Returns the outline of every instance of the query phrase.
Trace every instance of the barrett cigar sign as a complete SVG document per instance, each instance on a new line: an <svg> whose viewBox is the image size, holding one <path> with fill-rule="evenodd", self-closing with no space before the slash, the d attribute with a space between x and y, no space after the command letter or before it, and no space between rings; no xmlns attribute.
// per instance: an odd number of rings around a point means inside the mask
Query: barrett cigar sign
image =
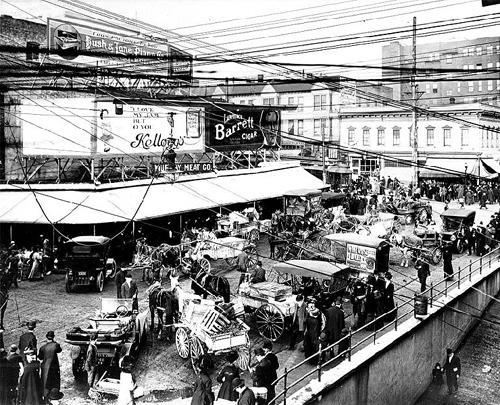
<svg viewBox="0 0 500 405"><path fill-rule="evenodd" d="M217 111L210 111L211 120L207 120L207 142L211 148L216 150L239 149L256 149L276 141L276 136L279 131L279 112L274 110L258 109L248 111L229 111L223 114Z"/></svg>
<svg viewBox="0 0 500 405"><path fill-rule="evenodd" d="M373 273L375 269L376 257L376 248L369 247L363 246L347 243L346 264L350 266L351 268L368 272Z"/></svg>

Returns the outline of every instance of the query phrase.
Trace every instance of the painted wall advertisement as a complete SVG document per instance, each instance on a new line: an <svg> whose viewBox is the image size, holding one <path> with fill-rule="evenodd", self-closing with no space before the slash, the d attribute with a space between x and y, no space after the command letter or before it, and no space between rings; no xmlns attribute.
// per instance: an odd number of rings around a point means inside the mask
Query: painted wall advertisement
<svg viewBox="0 0 500 405"><path fill-rule="evenodd" d="M374 272L376 263L376 254L377 250L376 248L368 247L352 244L347 243L346 264L352 268L372 273Z"/></svg>
<svg viewBox="0 0 500 405"><path fill-rule="evenodd" d="M259 109L245 110L242 108L237 110L221 112L219 111L210 111L207 123L207 143L211 149L218 150L245 149L257 149L264 146L273 147L278 145L280 141L280 111L269 109Z"/></svg>
<svg viewBox="0 0 500 405"><path fill-rule="evenodd" d="M97 154L104 155L136 154L143 155L151 154L160 156L171 140L175 143L174 149L176 153L202 153L204 149L204 113L203 108L196 108L150 105L135 105L121 104L118 110L122 110L117 114L117 105L112 102L97 102L97 110L98 114L97 123L96 146L95 150Z"/></svg>
<svg viewBox="0 0 500 405"><path fill-rule="evenodd" d="M67 21L49 18L47 23L48 29L48 48L56 52L49 54L48 59L53 63L77 66L88 66L104 68L113 68L130 71L138 71L145 70L159 74L166 71L168 76L190 80L192 76L192 56L178 49L171 48L166 39L156 37L125 29L121 30L96 24L88 25L78 22Z"/></svg>

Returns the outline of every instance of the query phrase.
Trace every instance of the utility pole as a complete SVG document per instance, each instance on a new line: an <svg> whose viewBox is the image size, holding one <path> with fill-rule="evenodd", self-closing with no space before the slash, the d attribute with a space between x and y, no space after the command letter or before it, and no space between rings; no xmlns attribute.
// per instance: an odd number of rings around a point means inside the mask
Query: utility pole
<svg viewBox="0 0 500 405"><path fill-rule="evenodd" d="M417 61L416 38L416 17L413 17L413 33L412 50L413 64L411 78L411 82L412 112L412 137L411 137L413 145L412 154L412 158L413 174L412 179L413 187L412 194L418 186L418 140L417 123L418 119L417 114L417 89L418 85L416 83Z"/></svg>

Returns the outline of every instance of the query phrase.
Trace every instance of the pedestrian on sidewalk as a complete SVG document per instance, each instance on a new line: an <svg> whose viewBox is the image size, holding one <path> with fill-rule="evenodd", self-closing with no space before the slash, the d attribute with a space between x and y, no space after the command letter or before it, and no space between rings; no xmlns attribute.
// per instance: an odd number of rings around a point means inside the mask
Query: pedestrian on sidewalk
<svg viewBox="0 0 500 405"><path fill-rule="evenodd" d="M417 269L417 273L419 281L420 281L421 287L420 291L423 292L427 289L426 282L427 278L431 275L429 265L426 261L421 258L419 258L416 263L415 268Z"/></svg>
<svg viewBox="0 0 500 405"><path fill-rule="evenodd" d="M228 363L219 373L216 379L219 383L222 383L218 393L218 399L223 399L229 401L237 401L238 397L238 393L234 389L232 383L234 379L240 377L240 371L236 363L239 355L235 352L231 352L225 357Z"/></svg>
<svg viewBox="0 0 500 405"><path fill-rule="evenodd" d="M298 294L296 297L295 309L292 322L289 346L289 350L294 350L296 343L302 341L304 337L304 326L306 310L307 305L304 298L303 294Z"/></svg>
<svg viewBox="0 0 500 405"><path fill-rule="evenodd" d="M448 394L450 395L458 391L458 380L461 374L461 363L460 359L454 352L451 348L447 348L447 357L446 362L444 366L444 369L446 373L448 390Z"/></svg>
<svg viewBox="0 0 500 405"><path fill-rule="evenodd" d="M61 377L58 353L62 352L62 349L59 343L55 342L55 334L53 330L46 333L47 343L40 347L38 357L41 362L42 372L41 376L43 385L43 395L46 399L52 388L61 389Z"/></svg>
<svg viewBox="0 0 500 405"><path fill-rule="evenodd" d="M453 273L452 257L453 259L451 243L445 243L443 250L443 264L444 278L450 282L453 278Z"/></svg>
<svg viewBox="0 0 500 405"><path fill-rule="evenodd" d="M24 363L26 363L26 359L25 352L29 347L34 350L36 356L37 346L37 339L34 333L36 326L36 321L29 321L26 325L28 330L20 336L19 343L18 347L20 348L22 354L21 355Z"/></svg>

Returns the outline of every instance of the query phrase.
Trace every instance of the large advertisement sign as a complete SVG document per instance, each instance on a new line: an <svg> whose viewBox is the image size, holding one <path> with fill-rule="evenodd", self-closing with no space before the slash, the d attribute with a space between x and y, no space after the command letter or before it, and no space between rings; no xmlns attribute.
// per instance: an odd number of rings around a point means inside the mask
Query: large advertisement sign
<svg viewBox="0 0 500 405"><path fill-rule="evenodd" d="M147 70L149 72L153 71L157 74L164 72L172 77L181 78L188 80L192 77L192 56L177 49L171 50L170 46L164 39L144 35L127 30L119 31L108 28L93 27L77 22L71 22L48 18L48 48L57 52L49 54L48 59L54 63L77 66L86 66L121 69L131 71Z"/></svg>
<svg viewBox="0 0 500 405"><path fill-rule="evenodd" d="M90 156L92 152L91 145L91 140L93 132L92 125L95 119L94 98L67 99L53 99L49 100L41 99L25 101L19 107L19 118L22 130L22 151L24 155L31 156Z"/></svg>
<svg viewBox="0 0 500 405"><path fill-rule="evenodd" d="M352 268L355 269L361 270L365 272L373 273L375 269L376 259L376 248L362 246L347 243L347 247L346 260L346 264Z"/></svg>
<svg viewBox="0 0 500 405"><path fill-rule="evenodd" d="M170 141L174 140L176 153L202 153L204 149L204 108L195 108L149 105L138 105L118 104L114 102L101 102L97 101L97 123L96 146L95 150L97 154L105 155L128 154L138 154L142 155L153 154L160 156Z"/></svg>
<svg viewBox="0 0 500 405"><path fill-rule="evenodd" d="M242 108L231 111L211 111L207 113L207 142L211 149L217 150L256 149L263 147L274 147L279 145L280 141L280 111L271 109L258 108L246 111Z"/></svg>

